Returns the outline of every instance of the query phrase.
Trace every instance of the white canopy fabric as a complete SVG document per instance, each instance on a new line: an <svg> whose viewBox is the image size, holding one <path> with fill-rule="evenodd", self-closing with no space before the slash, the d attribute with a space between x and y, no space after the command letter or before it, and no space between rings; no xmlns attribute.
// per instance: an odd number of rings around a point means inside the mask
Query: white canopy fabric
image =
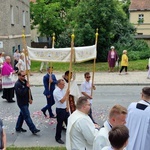
<svg viewBox="0 0 150 150"><path fill-rule="evenodd" d="M31 60L40 61L58 62L70 62L71 48L52 48L48 49L42 48L35 48L27 47L28 51L29 57ZM97 58L96 57L96 45L91 45L93 46L76 47L74 47L74 57L72 61L79 62L77 63L82 62Z"/></svg>

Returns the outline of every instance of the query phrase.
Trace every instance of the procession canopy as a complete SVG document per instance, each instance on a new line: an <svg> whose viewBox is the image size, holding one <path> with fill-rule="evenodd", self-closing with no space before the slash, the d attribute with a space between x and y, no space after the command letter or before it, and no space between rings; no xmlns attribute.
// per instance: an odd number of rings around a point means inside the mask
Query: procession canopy
<svg viewBox="0 0 150 150"><path fill-rule="evenodd" d="M71 48L50 48L46 49L42 48L35 48L27 47L28 51L29 57L31 60L39 61L43 61L58 62L70 62ZM90 60L95 59L97 54L96 49L96 43L95 45L89 46L78 47L74 47L74 58L72 58L72 62L74 62L78 63Z"/></svg>

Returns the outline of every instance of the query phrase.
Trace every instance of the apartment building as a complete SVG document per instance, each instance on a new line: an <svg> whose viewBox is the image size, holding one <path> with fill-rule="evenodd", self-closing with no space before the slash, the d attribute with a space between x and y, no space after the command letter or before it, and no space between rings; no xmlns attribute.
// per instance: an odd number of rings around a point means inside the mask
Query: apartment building
<svg viewBox="0 0 150 150"><path fill-rule="evenodd" d="M139 39L143 39L147 41L150 46L150 0L131 0L131 3L129 8L130 14L130 22L135 26L136 30L136 38Z"/></svg>

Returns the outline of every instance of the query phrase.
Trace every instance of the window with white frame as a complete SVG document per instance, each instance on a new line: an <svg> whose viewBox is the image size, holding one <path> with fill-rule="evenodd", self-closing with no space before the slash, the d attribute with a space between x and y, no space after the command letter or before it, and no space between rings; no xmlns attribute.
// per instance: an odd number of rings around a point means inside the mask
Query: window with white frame
<svg viewBox="0 0 150 150"><path fill-rule="evenodd" d="M29 15L27 10L26 12L26 20L27 26L29 24L30 20L29 19Z"/></svg>
<svg viewBox="0 0 150 150"><path fill-rule="evenodd" d="M23 11L23 27L27 26L26 25L26 17L24 9Z"/></svg>
<svg viewBox="0 0 150 150"><path fill-rule="evenodd" d="M16 23L19 24L19 8L20 7L16 6Z"/></svg>
<svg viewBox="0 0 150 150"><path fill-rule="evenodd" d="M144 23L144 14L139 14L138 19L138 23L140 24Z"/></svg>
<svg viewBox="0 0 150 150"><path fill-rule="evenodd" d="M11 17L10 15L11 19L11 25L14 25L14 12L13 7L14 6L10 5L10 13Z"/></svg>

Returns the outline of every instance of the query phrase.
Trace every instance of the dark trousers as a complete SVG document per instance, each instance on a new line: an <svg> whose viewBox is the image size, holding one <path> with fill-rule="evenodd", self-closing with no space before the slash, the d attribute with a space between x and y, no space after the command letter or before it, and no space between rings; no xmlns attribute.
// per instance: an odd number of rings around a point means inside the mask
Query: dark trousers
<svg viewBox="0 0 150 150"><path fill-rule="evenodd" d="M2 98L8 100L6 101L11 101L14 97L14 87L12 88L5 88L3 89L3 93Z"/></svg>
<svg viewBox="0 0 150 150"><path fill-rule="evenodd" d="M120 74L122 72L125 67L125 72L127 72L127 66L122 66L120 70Z"/></svg>
<svg viewBox="0 0 150 150"><path fill-rule="evenodd" d="M16 125L16 130L20 130L22 127L24 121L24 119L26 123L31 131L32 133L35 129L36 131L36 128L32 121L32 118L31 120L29 109L28 110L29 105L21 105L23 106L19 106L20 110L20 115L19 113L18 119Z"/></svg>
<svg viewBox="0 0 150 150"><path fill-rule="evenodd" d="M91 119L94 124L95 122L92 116L92 110L91 107L88 115Z"/></svg>
<svg viewBox="0 0 150 150"><path fill-rule="evenodd" d="M67 127L67 121L69 116L69 112L66 111L66 109L58 108L56 108L57 120L56 132L55 139L57 140L61 139L61 135L63 122L65 122L65 123Z"/></svg>
<svg viewBox="0 0 150 150"><path fill-rule="evenodd" d="M55 116L54 115L52 111L52 107L51 109L52 105L54 105L54 102L53 97L47 98L46 96L47 101L47 105L46 106L42 108L42 111L46 112L48 110L50 118L51 117Z"/></svg>

